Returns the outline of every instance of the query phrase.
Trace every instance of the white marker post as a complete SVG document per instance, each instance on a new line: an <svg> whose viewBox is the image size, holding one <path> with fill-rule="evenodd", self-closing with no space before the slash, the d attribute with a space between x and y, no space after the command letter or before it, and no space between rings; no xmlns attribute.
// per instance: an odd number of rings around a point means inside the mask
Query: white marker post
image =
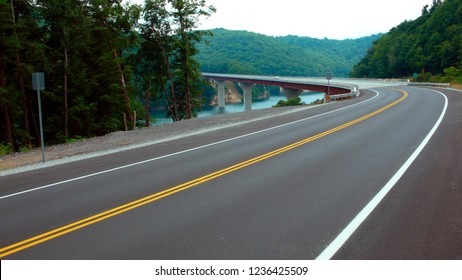
<svg viewBox="0 0 462 280"><path fill-rule="evenodd" d="M45 89L45 84L44 73L42 72L35 72L33 73L32 74L32 88L37 91L38 105L39 115L40 135L41 139L42 157L42 163L45 163L45 158L44 139L43 124L42 119L41 100L40 91Z"/></svg>

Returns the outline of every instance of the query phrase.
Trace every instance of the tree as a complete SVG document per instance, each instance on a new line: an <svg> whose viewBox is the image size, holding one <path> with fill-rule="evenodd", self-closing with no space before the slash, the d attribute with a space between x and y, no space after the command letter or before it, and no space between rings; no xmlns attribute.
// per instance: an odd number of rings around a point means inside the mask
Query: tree
<svg viewBox="0 0 462 280"><path fill-rule="evenodd" d="M98 39L107 43L100 46L104 60L112 59L112 63L117 71L119 88L122 94L125 105L125 114L132 126L135 121L132 114L132 101L131 97L133 89L130 89L128 83L131 81L132 69L126 65L127 57L125 54L134 46L137 36L135 32L135 27L140 14L140 8L134 5L122 4L122 0L89 0L93 19L98 30ZM111 87L115 89L115 85L111 83ZM111 64L111 60L106 62Z"/></svg>
<svg viewBox="0 0 462 280"><path fill-rule="evenodd" d="M176 28L176 39L175 46L177 50L175 60L175 66L179 69L177 77L177 85L178 89L181 94L179 106L183 113L180 118L190 119L194 116L193 111L199 110L201 103L199 90L201 87L201 75L199 71L199 63L193 58L198 52L196 44L201 41L202 37L211 33L197 30L200 17L209 17L216 9L212 6L207 6L204 0L168 0L172 7L172 21Z"/></svg>
<svg viewBox="0 0 462 280"><path fill-rule="evenodd" d="M63 124L64 140L69 139L69 108L75 98L69 97L69 94L76 95L81 83L85 83L87 79L82 79L83 77L76 78L77 73L84 68L80 57L89 46L89 30L91 30L91 25L89 19L84 12L84 6L80 0L39 0L41 11L44 21L44 26L48 32L47 40L49 52L48 58L49 68L48 76L51 81L49 86L55 94L62 93L63 102ZM76 80L78 84L72 82Z"/></svg>
<svg viewBox="0 0 462 280"><path fill-rule="evenodd" d="M202 43L196 44L200 52L194 57L200 62L202 71L212 73L247 74L281 76L323 76L330 68L334 75L344 77L349 75L353 66L362 59L374 40L378 39L381 35L374 35L352 40L322 40L313 38L293 36L275 37L263 35L245 31L234 31L222 29L213 29L213 36L204 37Z"/></svg>
<svg viewBox="0 0 462 280"><path fill-rule="evenodd" d="M2 112L0 117L2 129L6 135L0 134L0 142L7 140L13 150L18 150L20 146L31 146L33 138L33 131L31 127L37 127L33 111L32 102L35 97L31 95L30 88L30 76L35 66L39 66L40 61L43 57L43 51L44 47L40 40L42 34L39 29L33 8L32 1L24 0L1 0L0 3L0 34L1 38L0 43L1 47L0 62L0 108ZM35 139L38 139L38 129L35 129Z"/></svg>
<svg viewBox="0 0 462 280"><path fill-rule="evenodd" d="M215 10L212 6L206 6L205 1L191 0L146 0L143 12L145 21L141 25L141 36L143 41L140 48L138 62L142 63L137 75L142 76L144 96L150 95L156 83L158 88L165 93L165 98L168 104L168 114L174 122L194 117L194 112L200 108L202 84L199 64L194 58L198 51L196 45L207 32L197 30L199 17L208 16ZM147 73L141 73L143 68L151 70Z"/></svg>
<svg viewBox="0 0 462 280"><path fill-rule="evenodd" d="M173 121L179 121L178 105L177 100L174 83L173 72L171 65L171 57L174 51L173 31L171 25L170 13L167 8L167 0L146 0L143 12L145 23L141 24L141 31L142 43L139 52L138 66L139 72L143 79L143 89L146 94L150 95L153 88L153 84L157 84L158 91L164 92L169 114Z"/></svg>
<svg viewBox="0 0 462 280"><path fill-rule="evenodd" d="M5 140L11 148L14 146L12 123L10 114L11 100L11 95L7 86L7 65L11 64L13 53L10 52L14 49L14 41L12 29L15 21L12 17L12 14L14 17L14 8L11 2L10 6L5 0L0 0L0 18L1 22L0 27L0 48L3 52L0 52L0 107L2 113L0 116L0 120L2 120L0 129L4 133L1 133L1 140Z"/></svg>
<svg viewBox="0 0 462 280"><path fill-rule="evenodd" d="M149 124L149 104L152 97L156 98L164 91L174 121L193 116L192 108L197 108L199 80L196 76L198 65L193 58L196 52L195 45L202 33L195 30L198 18L209 14L204 1L191 1L175 2L164 0L147 0L144 9L145 22L138 22L142 7L129 4L124 0L0 0L0 145L11 150L18 150L24 146L39 145L39 136L35 93L31 88L31 72L45 72L46 90L42 90L42 103L47 144L61 143L73 138L88 137L105 134L127 127L135 127L136 121L133 112L140 108L140 95L145 99L146 124ZM138 95L137 88L143 93ZM187 64L184 69L183 62Z"/></svg>

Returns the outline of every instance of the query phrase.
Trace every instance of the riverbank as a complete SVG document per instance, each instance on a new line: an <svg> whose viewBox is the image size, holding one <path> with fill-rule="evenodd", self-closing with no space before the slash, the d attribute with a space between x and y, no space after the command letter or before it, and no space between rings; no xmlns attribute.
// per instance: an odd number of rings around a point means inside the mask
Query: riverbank
<svg viewBox="0 0 462 280"><path fill-rule="evenodd" d="M324 105L318 105L314 106L305 106L261 109L248 112L218 115L193 119L174 123L167 123L148 128L139 129L126 132L122 131L116 132L103 136L86 139L82 141L46 147L45 151L46 163L41 163L41 149L35 149L29 152L10 154L0 158L0 176L15 173L27 171L98 156L150 145L199 134L269 118L297 112Z"/></svg>

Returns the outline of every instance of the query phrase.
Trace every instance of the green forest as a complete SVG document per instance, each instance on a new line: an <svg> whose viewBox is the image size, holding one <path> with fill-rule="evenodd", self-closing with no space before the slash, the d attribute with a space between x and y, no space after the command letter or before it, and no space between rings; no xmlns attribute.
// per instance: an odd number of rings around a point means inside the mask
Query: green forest
<svg viewBox="0 0 462 280"><path fill-rule="evenodd" d="M194 117L201 106L205 84L199 69L199 63L194 57L198 51L196 46L208 32L196 30L200 19L209 17L215 10L213 6L207 6L204 0L146 0L143 6L130 4L121 0L0 0L0 154L26 150L39 145L39 120L36 92L32 90L32 72L45 72L45 90L40 91L46 144L62 143L121 130L129 130L139 126L149 125L150 100L162 100L166 107L168 116L177 121Z"/></svg>
<svg viewBox="0 0 462 280"><path fill-rule="evenodd" d="M415 77L417 81L446 82L455 82L462 83L462 0L434 0L432 6L423 7L421 16L415 20L406 21L391 30L374 43L365 56L353 69L351 76L356 77L382 78L405 77Z"/></svg>
<svg viewBox="0 0 462 280"><path fill-rule="evenodd" d="M216 73L291 76L307 76L316 77L323 76L328 72L332 72L335 77L346 77L350 74L352 67L362 59L374 41L380 38L379 34L358 39L336 40L293 36L275 37L244 31L234 31L222 29L211 30L214 36L206 36L204 41L198 45L199 52L197 58L200 63L202 72Z"/></svg>

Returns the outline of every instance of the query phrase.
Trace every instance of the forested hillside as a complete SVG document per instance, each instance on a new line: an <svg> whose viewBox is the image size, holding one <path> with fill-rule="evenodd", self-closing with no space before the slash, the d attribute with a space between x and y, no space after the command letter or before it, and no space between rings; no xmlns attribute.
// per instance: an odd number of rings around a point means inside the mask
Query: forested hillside
<svg viewBox="0 0 462 280"><path fill-rule="evenodd" d="M411 21L406 21L391 30L375 42L361 62L354 67L351 77L375 77L379 78L398 77L409 77L416 73L420 74L418 80L424 80L443 81L448 82L456 80L461 75L462 63L462 0L434 0L431 7L425 6L422 11L422 15L418 19Z"/></svg>
<svg viewBox="0 0 462 280"><path fill-rule="evenodd" d="M364 56L374 40L378 39L381 35L376 35L353 40L343 40L317 39L305 37L290 36L280 37L272 37L245 31L233 31L221 29L212 30L213 36L205 38L209 44L202 43L198 45L199 53L196 57L201 64L201 71L206 72L237 74L271 75L290 76L324 76L329 70L336 76L348 76L353 66Z"/></svg>

